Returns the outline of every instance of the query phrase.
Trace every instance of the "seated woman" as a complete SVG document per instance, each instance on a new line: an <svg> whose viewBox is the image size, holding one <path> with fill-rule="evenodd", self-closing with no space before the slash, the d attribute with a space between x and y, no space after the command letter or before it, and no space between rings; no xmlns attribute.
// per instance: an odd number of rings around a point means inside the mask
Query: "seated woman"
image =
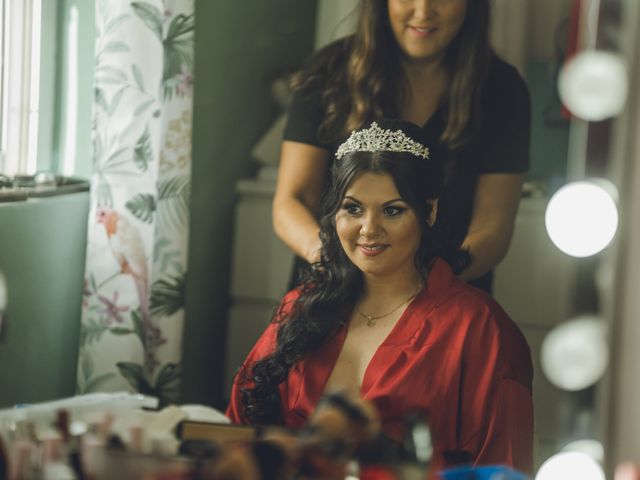
<svg viewBox="0 0 640 480"><path fill-rule="evenodd" d="M329 190L325 196L321 223L322 259L310 269L303 284L285 296L271 323L248 356L233 385L231 401L226 414L236 423L279 424L292 428L303 427L323 394L342 389L372 402L380 412L383 430L393 439L402 439L404 421L409 413L428 416L435 444L434 463L436 469L461 464L504 464L526 472L532 471L533 418L531 389L532 371L529 347L518 328L490 296L458 279L456 273L464 268L469 257L455 245L449 245L434 227L443 178L439 163L429 157L428 150L420 140L421 130L409 122L382 119L354 132L337 151Z"/></svg>

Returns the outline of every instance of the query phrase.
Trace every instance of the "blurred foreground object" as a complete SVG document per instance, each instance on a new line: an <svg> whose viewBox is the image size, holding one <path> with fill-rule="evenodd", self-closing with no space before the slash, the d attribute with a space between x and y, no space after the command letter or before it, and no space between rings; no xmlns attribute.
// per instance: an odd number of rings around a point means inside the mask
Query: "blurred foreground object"
<svg viewBox="0 0 640 480"><path fill-rule="evenodd" d="M199 406L171 406L158 411L156 398L119 392L115 394L91 394L0 411L0 479L112 480L158 480L162 479L201 480L271 480L306 479L341 480L352 477L368 480L426 479L433 449L429 426L421 416L406 418L406 439L400 444L391 441L382 431L377 410L372 403L340 393L323 396L305 427L295 432L278 427L258 427L226 424L218 413Z"/></svg>
<svg viewBox="0 0 640 480"><path fill-rule="evenodd" d="M614 480L640 480L640 465L636 463L632 462L624 462L617 466L615 471Z"/></svg>
<svg viewBox="0 0 640 480"><path fill-rule="evenodd" d="M508 467L500 466L483 466L481 467L463 467L446 470L440 473L440 478L443 480L494 480L498 479L503 480L528 480L527 476Z"/></svg>

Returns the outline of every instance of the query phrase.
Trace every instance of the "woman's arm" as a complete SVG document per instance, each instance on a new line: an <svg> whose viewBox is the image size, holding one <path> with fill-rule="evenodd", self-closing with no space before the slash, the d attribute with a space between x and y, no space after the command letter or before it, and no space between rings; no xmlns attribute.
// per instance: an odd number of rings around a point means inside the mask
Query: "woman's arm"
<svg viewBox="0 0 640 480"><path fill-rule="evenodd" d="M506 255L511 239L520 198L524 174L481 174L478 178L473 206L473 210L468 232L463 242L463 248L468 248L472 260L470 265L459 275L462 279L467 280L478 278L498 264Z"/></svg>
<svg viewBox="0 0 640 480"><path fill-rule="evenodd" d="M329 152L322 148L302 143L285 140L282 144L277 186L272 206L273 227L278 237L298 255L311 263L319 260L321 243L319 237L319 228L317 220L318 210L321 196L326 183L329 166Z"/></svg>

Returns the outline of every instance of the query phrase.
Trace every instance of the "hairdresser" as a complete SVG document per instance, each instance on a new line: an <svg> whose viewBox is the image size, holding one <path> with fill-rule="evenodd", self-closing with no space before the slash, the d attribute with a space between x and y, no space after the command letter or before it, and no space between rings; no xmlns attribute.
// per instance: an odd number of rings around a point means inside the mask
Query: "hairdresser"
<svg viewBox="0 0 640 480"><path fill-rule="evenodd" d="M299 257L299 265L318 262L320 251L318 206L327 184L328 174L337 146L345 140L347 133L381 117L397 117L421 126L435 158L442 162L446 175L444 192L440 199L438 225L467 249L473 261L459 276L486 291L491 291L493 269L506 254L512 234L524 176L529 164L530 118L529 90L515 68L498 57L489 46L489 0L361 0L356 34L333 43L316 53L293 79L294 95L282 146L277 188L273 204L273 220L276 233Z"/></svg>

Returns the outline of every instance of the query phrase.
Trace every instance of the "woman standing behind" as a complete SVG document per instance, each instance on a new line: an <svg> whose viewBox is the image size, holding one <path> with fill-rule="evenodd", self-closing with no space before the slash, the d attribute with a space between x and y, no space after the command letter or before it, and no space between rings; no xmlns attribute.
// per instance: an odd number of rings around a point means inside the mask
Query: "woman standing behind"
<svg viewBox="0 0 640 480"><path fill-rule="evenodd" d="M318 260L320 244L317 219L319 200L326 186L328 171L337 146L346 138L348 132L380 117L398 117L421 126L435 158L445 163L446 187L440 201L439 220L456 241L461 241L473 260L461 276L465 280L476 279L476 285L490 292L492 268L505 256L510 242L524 174L527 170L530 129L530 101L526 85L515 69L491 52L488 39L489 0L362 0L357 32L352 36L335 42L316 54L294 80L295 92L282 147L278 182L273 204L274 228L279 237L298 255L311 264Z"/></svg>

